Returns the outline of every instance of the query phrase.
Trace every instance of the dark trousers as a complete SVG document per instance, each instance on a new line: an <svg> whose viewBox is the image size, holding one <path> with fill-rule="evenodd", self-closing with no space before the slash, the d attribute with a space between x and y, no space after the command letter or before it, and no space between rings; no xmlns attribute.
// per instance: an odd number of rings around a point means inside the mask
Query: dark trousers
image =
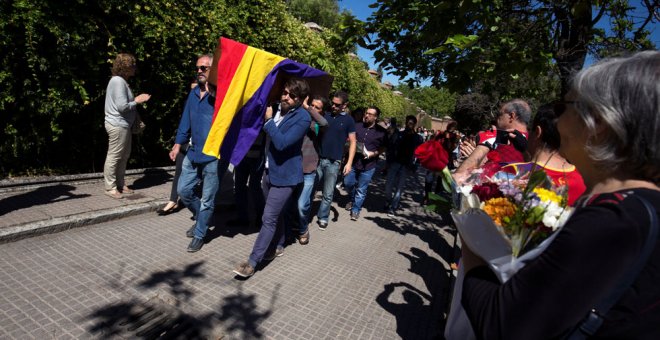
<svg viewBox="0 0 660 340"><path fill-rule="evenodd" d="M264 210L262 218L262 226L254 244L252 252L249 257L249 263L254 269L264 256L269 249L277 244L283 244L285 235L284 231L283 215L296 186L275 186L271 184L266 171L263 176L262 184L264 195L266 198Z"/></svg>
<svg viewBox="0 0 660 340"><path fill-rule="evenodd" d="M264 161L263 157L251 158L253 157L244 157L242 161L234 169L234 195L238 211L238 217L240 220L247 221L249 215L256 216L261 216L264 206L264 197L261 182L264 170ZM252 202L252 207L251 214L248 213L249 206L249 202Z"/></svg>

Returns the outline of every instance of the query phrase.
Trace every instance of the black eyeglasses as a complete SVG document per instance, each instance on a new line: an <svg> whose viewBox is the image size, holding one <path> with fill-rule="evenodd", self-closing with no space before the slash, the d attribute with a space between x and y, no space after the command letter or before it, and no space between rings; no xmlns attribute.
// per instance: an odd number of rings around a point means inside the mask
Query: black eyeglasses
<svg viewBox="0 0 660 340"><path fill-rule="evenodd" d="M338 103L332 102L332 106L335 107L340 107L344 105L343 103Z"/></svg>
<svg viewBox="0 0 660 340"><path fill-rule="evenodd" d="M293 94L286 90L285 89L282 93L282 96L288 96L290 98L295 100L298 97L294 94Z"/></svg>
<svg viewBox="0 0 660 340"><path fill-rule="evenodd" d="M560 100L562 101L557 101L553 103L553 109L556 117L558 117L562 115L566 110L568 105L574 105L580 102L576 101L568 101Z"/></svg>
<svg viewBox="0 0 660 340"><path fill-rule="evenodd" d="M210 70L211 66L207 66L201 65L203 66L195 66L196 70L200 71L201 69L201 72L206 72L209 68Z"/></svg>

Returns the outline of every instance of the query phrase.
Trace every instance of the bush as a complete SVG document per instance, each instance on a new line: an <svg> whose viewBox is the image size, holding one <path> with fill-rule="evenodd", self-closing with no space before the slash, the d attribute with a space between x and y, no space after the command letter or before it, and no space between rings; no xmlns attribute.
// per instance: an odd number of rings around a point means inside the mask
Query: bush
<svg viewBox="0 0 660 340"><path fill-rule="evenodd" d="M303 23L288 13L284 2L272 0L202 2L193 4L171 0L136 1L116 0L93 2L78 0L17 0L0 4L0 46L2 50L0 80L0 176L42 173L101 172L107 148L107 136L103 124L105 91L110 75L111 62L118 52L131 52L138 58L138 73L130 82L134 93L150 93L153 98L139 111L148 127L142 136L135 140L129 167L163 166L172 164L167 156L194 73L193 68L196 55L212 51L221 35L324 70L335 76L335 87L350 91L353 104L360 106L375 104L381 107L386 116L403 116L412 109L404 100L381 88L366 72L362 63L330 47L339 34L329 29L319 34L305 28Z"/></svg>

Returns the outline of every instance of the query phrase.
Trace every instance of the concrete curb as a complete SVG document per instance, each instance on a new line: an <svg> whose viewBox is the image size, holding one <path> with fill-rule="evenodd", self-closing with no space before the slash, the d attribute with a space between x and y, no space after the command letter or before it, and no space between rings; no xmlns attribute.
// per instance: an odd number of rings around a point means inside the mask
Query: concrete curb
<svg viewBox="0 0 660 340"><path fill-rule="evenodd" d="M50 233L54 233L78 227L104 222L129 216L137 215L149 212L155 211L167 200L156 200L148 202L135 204L113 208L60 217L3 228L0 232L0 244L11 242L26 238Z"/></svg>
<svg viewBox="0 0 660 340"><path fill-rule="evenodd" d="M69 175L55 176L20 177L0 180L0 193L32 190L39 187L59 185L64 183L71 184L79 184L99 181L103 179L103 172L99 173L93 173ZM175 172L175 166L136 169L126 170L126 176L129 177L144 175L162 172Z"/></svg>

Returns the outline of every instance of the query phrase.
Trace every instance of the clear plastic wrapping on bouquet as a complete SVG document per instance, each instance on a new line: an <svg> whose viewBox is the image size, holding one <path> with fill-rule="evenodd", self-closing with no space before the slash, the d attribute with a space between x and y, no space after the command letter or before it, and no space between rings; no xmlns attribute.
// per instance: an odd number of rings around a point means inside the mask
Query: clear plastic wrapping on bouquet
<svg viewBox="0 0 660 340"><path fill-rule="evenodd" d="M477 255L485 261L502 284L507 281L530 261L535 258L545 250L559 232L554 233L536 247L527 251L519 257L515 258L512 254L511 241L505 237L502 231L485 212L476 208L467 208L461 213L456 211L452 212L452 217L459 232L464 246L468 247ZM461 303L462 287L465 273L460 263L452 297L452 303L445 330L445 338L450 339L472 339L476 338Z"/></svg>

